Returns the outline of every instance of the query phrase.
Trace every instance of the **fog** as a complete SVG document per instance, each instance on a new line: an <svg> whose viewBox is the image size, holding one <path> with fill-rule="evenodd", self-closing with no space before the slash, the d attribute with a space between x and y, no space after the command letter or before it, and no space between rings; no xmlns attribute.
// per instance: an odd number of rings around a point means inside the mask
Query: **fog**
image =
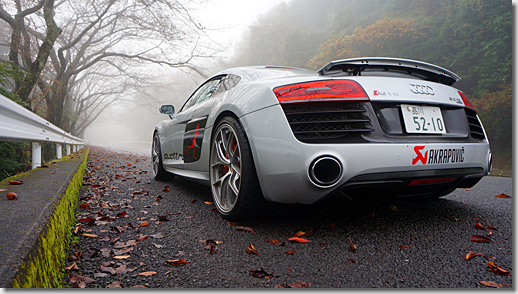
<svg viewBox="0 0 518 294"><path fill-rule="evenodd" d="M189 96L205 78L194 72L150 65L148 69L143 69L142 74L146 75L151 85L130 92L104 110L94 122L85 130L84 138L89 145L105 147L148 155L150 151L154 127L162 120L169 120L168 116L159 113L159 106L165 104L172 104L178 111ZM212 75L228 67L238 44L248 29L260 16L279 4L286 2L286 0L255 0L251 1L233 0L218 0L214 1L208 1L206 6L191 12L196 19L200 20L202 25L207 28L205 37L224 48L213 60L202 60L198 64L206 76Z"/></svg>

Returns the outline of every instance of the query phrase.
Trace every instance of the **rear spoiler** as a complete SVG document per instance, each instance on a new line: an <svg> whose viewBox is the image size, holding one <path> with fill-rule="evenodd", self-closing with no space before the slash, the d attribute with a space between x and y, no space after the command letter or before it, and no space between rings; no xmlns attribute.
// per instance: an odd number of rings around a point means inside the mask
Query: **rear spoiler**
<svg viewBox="0 0 518 294"><path fill-rule="evenodd" d="M452 85L462 79L451 71L435 65L419 61L405 59L374 57L366 57L364 58L357 58L334 61L330 62L318 71L319 75L329 76L334 75L344 75L344 73L348 75L361 76L363 71L370 72L393 72L406 74L419 77L429 81L440 83L448 85Z"/></svg>

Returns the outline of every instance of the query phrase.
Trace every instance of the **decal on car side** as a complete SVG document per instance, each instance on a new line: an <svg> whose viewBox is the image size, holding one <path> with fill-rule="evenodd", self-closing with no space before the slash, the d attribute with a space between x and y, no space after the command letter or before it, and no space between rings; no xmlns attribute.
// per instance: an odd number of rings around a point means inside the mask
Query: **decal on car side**
<svg viewBox="0 0 518 294"><path fill-rule="evenodd" d="M427 150L426 146L415 146L414 151L416 156L412 160L412 165L417 165L420 161L422 165L439 164L449 164L460 163L464 162L465 147L459 148L431 149ZM427 151L423 152L425 150Z"/></svg>
<svg viewBox="0 0 518 294"><path fill-rule="evenodd" d="M183 155L184 163L189 163L197 161L200 159L203 137L207 120L207 117L201 117L193 120L186 124L184 136L183 149Z"/></svg>

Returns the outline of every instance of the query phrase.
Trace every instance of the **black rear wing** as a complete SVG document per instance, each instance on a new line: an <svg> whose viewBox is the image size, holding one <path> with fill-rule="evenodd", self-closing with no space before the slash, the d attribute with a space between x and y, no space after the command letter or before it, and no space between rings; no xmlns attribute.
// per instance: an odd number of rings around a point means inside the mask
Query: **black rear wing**
<svg viewBox="0 0 518 294"><path fill-rule="evenodd" d="M435 65L419 61L404 59L376 57L366 57L364 58L357 58L334 61L330 62L318 71L319 75L330 76L338 76L347 75L360 76L364 73L387 72L409 75L430 81L448 85L452 85L462 79L451 71Z"/></svg>

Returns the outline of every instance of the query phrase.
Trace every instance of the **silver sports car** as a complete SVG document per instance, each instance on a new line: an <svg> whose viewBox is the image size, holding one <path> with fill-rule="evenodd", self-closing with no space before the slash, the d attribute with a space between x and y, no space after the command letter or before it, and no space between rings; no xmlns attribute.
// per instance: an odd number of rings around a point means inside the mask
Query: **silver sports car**
<svg viewBox="0 0 518 294"><path fill-rule="evenodd" d="M424 198L444 196L457 188L470 188L490 171L492 158L487 137L474 106L463 92L451 86L461 78L447 69L419 61L388 58L358 58L330 62L317 72L289 67L265 66L234 68L220 72L203 83L187 100L177 114L172 105L162 105L159 112L169 115L170 119L160 122L154 130L152 150L153 171L156 180L169 180L176 175L210 186L215 205L221 214L229 220L239 220L258 213L271 202L311 204L333 195L342 195L351 199L404 197Z"/></svg>

